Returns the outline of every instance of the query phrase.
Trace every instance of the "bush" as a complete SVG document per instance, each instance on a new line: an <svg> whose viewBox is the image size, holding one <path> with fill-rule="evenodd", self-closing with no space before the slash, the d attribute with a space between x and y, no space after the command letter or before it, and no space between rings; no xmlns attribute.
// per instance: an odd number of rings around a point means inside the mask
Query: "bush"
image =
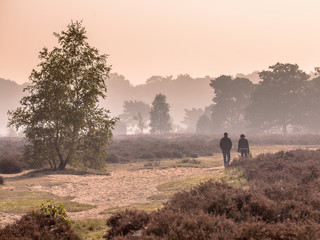
<svg viewBox="0 0 320 240"><path fill-rule="evenodd" d="M224 182L218 182L208 181L190 190L177 193L166 203L164 208L154 213L143 217L147 221L142 221L138 212L131 212L129 216L118 218L118 222L111 224L109 232L114 233L107 239L133 239L135 231L140 230L138 239L228 239L232 240L255 239L272 239L285 240L316 239L320 238L320 168L319 164L320 158L320 151L310 151L297 150L288 152L281 152L274 154L265 154L252 159L237 159L229 167L240 169L247 178L248 182L244 188L237 188ZM138 223L139 227L132 227Z"/></svg>
<svg viewBox="0 0 320 240"><path fill-rule="evenodd" d="M197 215L182 214L182 213L171 211L160 211L150 222L147 227L145 231L142 233L143 235L142 239L148 239L147 236L154 237L152 239L177 239L192 240L211 239L230 240L235 233L236 228L236 224L229 220L224 217L217 216L217 217L209 215L210 214L200 213Z"/></svg>
<svg viewBox="0 0 320 240"><path fill-rule="evenodd" d="M4 156L0 157L0 173L7 174L18 173L22 172L23 168L23 163L20 162L21 156L19 155L6 155L8 156Z"/></svg>
<svg viewBox="0 0 320 240"><path fill-rule="evenodd" d="M106 158L106 162L113 163L118 163L119 161L119 159L117 155L115 154L111 154L107 156L109 157Z"/></svg>
<svg viewBox="0 0 320 240"><path fill-rule="evenodd" d="M198 154L194 153L190 153L189 156L189 157L194 158L198 158Z"/></svg>
<svg viewBox="0 0 320 240"><path fill-rule="evenodd" d="M59 218L63 220L67 221L69 220L67 215L66 213L66 209L61 205L55 206L52 202L51 204L49 200L47 205L43 203L40 206L40 213L48 217L53 218Z"/></svg>
<svg viewBox="0 0 320 240"><path fill-rule="evenodd" d="M110 229L108 230L106 235L103 237L109 240L114 239L114 237L119 236L124 236L129 234L129 233L133 234L134 232L135 231L143 229L145 225L146 226L150 219L150 217L146 212L132 211L127 210L121 213L118 213L110 217L107 221L107 225Z"/></svg>
<svg viewBox="0 0 320 240"><path fill-rule="evenodd" d="M65 240L75 240L79 239L74 233L68 221L66 221L60 218L53 217L49 217L44 214L34 212L22 216L20 220L16 221L16 223L9 225L2 229L0 229L0 240L24 240L39 239L54 240L58 239Z"/></svg>
<svg viewBox="0 0 320 240"><path fill-rule="evenodd" d="M1 175L0 177L0 185L3 185L4 183L4 179Z"/></svg>

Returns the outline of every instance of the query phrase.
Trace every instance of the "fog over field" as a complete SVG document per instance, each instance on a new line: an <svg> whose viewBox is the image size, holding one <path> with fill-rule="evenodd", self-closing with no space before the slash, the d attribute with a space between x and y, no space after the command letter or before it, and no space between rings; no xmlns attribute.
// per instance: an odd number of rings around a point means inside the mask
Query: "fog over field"
<svg viewBox="0 0 320 240"><path fill-rule="evenodd" d="M226 131L256 133L318 132L317 123L319 116L317 104L319 92L316 74L320 56L319 46L320 32L313 29L320 21L318 12L320 1L310 0L304 2L287 0L262 2L248 0L242 1L172 1L166 0L161 2L144 0L133 3L129 1L67 1L44 2L40 0L20 1L3 0L0 4L0 32L2 37L0 41L0 135L15 135L14 131L6 129L8 110L14 110L24 93L22 84L26 84L33 69L39 70L39 53L44 46L50 50L58 44L52 33L61 31L72 21L81 21L85 29L89 44L96 48L102 54L107 54L107 65L112 69L106 82L108 90L106 99L101 101L100 105L111 111L111 116L120 117L114 134L150 133L151 129L149 115L157 94L162 94L168 107L169 132L205 133Z"/></svg>

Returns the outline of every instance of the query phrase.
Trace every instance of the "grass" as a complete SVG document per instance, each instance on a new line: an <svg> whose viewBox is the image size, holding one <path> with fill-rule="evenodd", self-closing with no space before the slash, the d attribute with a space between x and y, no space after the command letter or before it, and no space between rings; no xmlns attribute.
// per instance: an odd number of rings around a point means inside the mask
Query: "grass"
<svg viewBox="0 0 320 240"><path fill-rule="evenodd" d="M105 235L107 229L106 224L106 220L104 219L87 219L85 220L71 220L70 223L77 236L82 240L94 240L103 239L103 235Z"/></svg>
<svg viewBox="0 0 320 240"><path fill-rule="evenodd" d="M169 198L174 194L177 192L181 191L185 191L189 190L194 187L198 186L200 184L209 180L220 181L225 181L232 184L237 186L241 186L245 184L247 182L246 181L245 177L241 171L240 171L228 169L226 170L217 172L199 177L194 178L190 178L182 180L169 182L164 184L162 184L157 187L158 191L162 192L162 193L148 197L151 199L165 200Z"/></svg>
<svg viewBox="0 0 320 240"><path fill-rule="evenodd" d="M153 201L151 202L142 204L140 203L127 206L111 208L105 210L100 214L113 214L121 212L127 210L136 210L141 211L152 212L162 208L163 207L163 203L160 201Z"/></svg>
<svg viewBox="0 0 320 240"><path fill-rule="evenodd" d="M55 205L62 205L66 208L68 212L73 212L86 211L96 207L95 206L86 204L81 204L73 201L69 198L59 198L52 194L44 192L26 191L11 191L0 189L0 212L21 213L25 213L30 211L39 209L40 203L44 203L48 200L55 203Z"/></svg>

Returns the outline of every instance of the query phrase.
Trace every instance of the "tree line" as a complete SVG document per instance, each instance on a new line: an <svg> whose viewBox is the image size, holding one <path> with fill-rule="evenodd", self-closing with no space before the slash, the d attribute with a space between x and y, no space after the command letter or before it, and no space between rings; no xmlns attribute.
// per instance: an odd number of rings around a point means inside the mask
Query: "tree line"
<svg viewBox="0 0 320 240"><path fill-rule="evenodd" d="M239 77L233 78L232 76L222 75L210 81L210 86L213 90L214 97L211 104L203 109L199 108L185 109L185 116L182 122L186 127L185 132L208 133L220 133L224 131L239 132L264 133L277 133L281 132L285 135L288 131L299 132L319 132L320 112L318 105L320 98L320 69L316 68L316 76L311 76L301 70L297 64L283 63L277 63L266 70L259 72L260 82L255 84L248 79L243 77ZM139 133L147 132L148 125L151 128L150 133L165 133L171 131L173 126L164 128L159 131L154 130L157 111L166 111L167 117L163 119L158 118L158 124L170 126L169 107L168 103L156 105L154 104L160 100L158 94L152 104L152 111L149 105L141 101L125 101L123 114L119 115L120 119L133 132L138 132L133 129L139 129ZM165 101L165 96L161 94L162 101ZM123 133L127 132L123 128Z"/></svg>
<svg viewBox="0 0 320 240"><path fill-rule="evenodd" d="M20 107L13 111L9 111L9 127L15 127L17 131L21 128L27 140L24 155L25 159L34 165L46 162L51 168L62 170L69 164L87 167L101 167L105 158L107 146L110 142L115 131L121 127L121 122L126 132L128 126L140 133L149 132L153 134L162 134L175 131L169 112L170 106L164 94L156 94L151 106L141 101L125 101L123 114L117 118L111 117L109 111L99 106L99 100L105 98L107 90L104 80L109 77L110 67L107 63L107 55L99 53L97 49L90 46L87 40L85 29L79 21L69 24L66 31L54 34L58 41L59 46L50 51L45 47L39 54L40 63L38 71L33 69L29 78L30 83L25 89L29 94L21 98ZM281 129L283 133L287 133L288 127L298 130L319 131L320 111L318 105L320 94L320 69L316 68L317 76L312 78L299 68L298 64L288 64L278 63L259 73L261 80L258 84L253 84L248 78L238 77L234 79L230 76L223 75L209 82L214 94L213 103L203 109L185 109L185 118L182 122L188 126L189 131L195 131L199 133L209 133L227 131L235 131L272 132Z"/></svg>

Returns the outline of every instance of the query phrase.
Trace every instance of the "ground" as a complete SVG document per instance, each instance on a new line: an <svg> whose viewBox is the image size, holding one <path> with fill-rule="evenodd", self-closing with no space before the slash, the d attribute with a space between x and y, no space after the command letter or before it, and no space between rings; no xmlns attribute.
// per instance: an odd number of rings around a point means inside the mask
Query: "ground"
<svg viewBox="0 0 320 240"><path fill-rule="evenodd" d="M109 209L137 204L149 203L153 201L152 196L156 196L164 192L159 187L161 184L209 175L223 169L223 163L221 154L217 154L213 156L205 158L198 158L196 161L183 159L162 161L160 166L151 167L145 163L120 165L112 165L108 166L109 170L108 174L89 174L60 173L40 174L36 175L25 172L13 175L3 175L5 178L5 185L0 188L0 228L13 222L23 214L27 208L22 207L23 203L30 204L24 199L28 199L36 209L39 204L36 200L41 201L39 195L44 199L54 196L57 199L65 199L66 205L75 203L84 204L82 211L68 211L68 216L73 220L106 218L106 214L101 214ZM281 150L289 150L297 147L295 146L287 147L281 146L264 148L258 147L251 149L254 154L265 152L271 152ZM238 153L232 153L233 158L238 157ZM92 206L86 209L87 204ZM12 204L12 209L8 206Z"/></svg>

